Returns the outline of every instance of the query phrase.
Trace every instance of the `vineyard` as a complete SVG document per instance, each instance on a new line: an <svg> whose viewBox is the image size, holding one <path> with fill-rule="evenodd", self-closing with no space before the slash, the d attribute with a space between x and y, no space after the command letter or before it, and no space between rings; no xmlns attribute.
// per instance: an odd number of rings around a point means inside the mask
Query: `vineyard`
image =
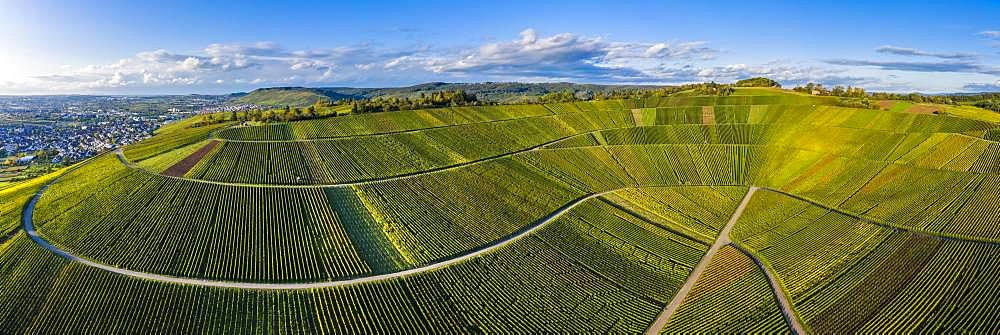
<svg viewBox="0 0 1000 335"><path fill-rule="evenodd" d="M844 107L838 99L771 89L738 88L731 96L683 96L541 104L456 107L348 115L261 125L226 123L199 125L191 119L164 126L153 137L0 193L0 333L690 333L1000 333L1000 276L995 265L1000 254L1000 150L995 123L964 106L961 114L936 114Z"/></svg>
<svg viewBox="0 0 1000 335"><path fill-rule="evenodd" d="M780 333L789 331L779 312L776 300L767 283L763 273L752 260L733 247L727 246L720 250L696 285L693 291L686 296L679 310L669 321L661 333L693 333L698 332L729 333L738 332L761 333Z"/></svg>

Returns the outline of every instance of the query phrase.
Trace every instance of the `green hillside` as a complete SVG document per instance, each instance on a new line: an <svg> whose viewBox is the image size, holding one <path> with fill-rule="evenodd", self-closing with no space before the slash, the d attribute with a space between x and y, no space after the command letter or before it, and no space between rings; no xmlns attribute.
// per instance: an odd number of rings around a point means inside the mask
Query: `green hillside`
<svg viewBox="0 0 1000 335"><path fill-rule="evenodd" d="M840 98L813 96L770 87L744 87L725 96L688 94L660 97L539 104L452 107L360 114L267 124L212 123L196 118L166 126L150 139L98 157L23 188L0 191L0 332L9 333L302 333L832 333L922 332L941 333L998 333L1000 278L994 263L1000 255L1000 134L991 113L968 105L932 114L903 105L880 109L847 108ZM242 101L273 105L331 97L388 94L364 89L271 89L254 91Z"/></svg>
<svg viewBox="0 0 1000 335"><path fill-rule="evenodd" d="M265 106L307 106L312 105L320 101L333 101L332 97L327 95L327 92L314 89L302 88L263 88L252 91L248 94L239 97L234 100L234 103L238 103L253 104ZM332 96L337 98L337 95Z"/></svg>

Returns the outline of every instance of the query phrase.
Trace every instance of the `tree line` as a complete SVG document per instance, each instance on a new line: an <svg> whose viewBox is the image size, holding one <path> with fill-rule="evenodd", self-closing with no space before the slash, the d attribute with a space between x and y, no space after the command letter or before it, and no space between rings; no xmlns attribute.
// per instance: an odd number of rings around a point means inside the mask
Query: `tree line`
<svg viewBox="0 0 1000 335"><path fill-rule="evenodd" d="M319 118L327 115L319 112L324 104L320 102L315 105L304 108L286 106L283 108L268 110L252 110L243 112L215 113L205 114L202 119L192 125L196 127L204 126L226 122L285 122Z"/></svg>
<svg viewBox="0 0 1000 335"><path fill-rule="evenodd" d="M980 101L975 103L974 106L985 109L1000 113L1000 99L994 99L990 100L986 100Z"/></svg>
<svg viewBox="0 0 1000 335"><path fill-rule="evenodd" d="M351 113L370 113L444 107L471 106L488 105L492 103L480 101L475 94L470 94L461 89L455 90L446 90L433 92L430 94L421 93L415 97L379 96L368 99L354 100L341 100L333 103L337 105L351 104Z"/></svg>

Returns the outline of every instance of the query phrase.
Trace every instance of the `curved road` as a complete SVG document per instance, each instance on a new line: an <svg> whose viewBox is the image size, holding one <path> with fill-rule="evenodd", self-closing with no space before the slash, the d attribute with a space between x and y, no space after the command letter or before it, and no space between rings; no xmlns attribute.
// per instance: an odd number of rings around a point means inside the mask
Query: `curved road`
<svg viewBox="0 0 1000 335"><path fill-rule="evenodd" d="M41 188L34 196L24 210L22 220L24 230L35 243L48 250L69 260L106 271L132 277L169 283L226 288L259 289L275 290L280 289L307 289L345 286L407 276L438 269L489 253L525 237L555 220L571 209L588 200L616 191L612 190L588 195L577 199L565 205L533 224L507 237L482 246L468 253L451 258L444 259L418 267L397 272L342 280L296 283L258 283L226 281L180 277L156 274L124 269L96 262L80 257L51 244L35 230L33 223L33 211L42 194L57 180L53 180Z"/></svg>
<svg viewBox="0 0 1000 335"><path fill-rule="evenodd" d="M759 259L743 247L736 243L729 243L735 248L743 253L751 259L764 273L769 285L779 304L779 306L784 318L794 334L806 334L806 331L798 319L787 294L784 291L773 272Z"/></svg>
<svg viewBox="0 0 1000 335"><path fill-rule="evenodd" d="M339 280L296 283L254 283L178 277L124 269L96 262L80 257L51 244L36 231L33 222L33 211L44 192L53 184L60 180L61 176L54 179L39 189L25 208L22 217L23 229L36 244L68 260L106 271L131 277L168 283L210 287L271 290L328 288L352 285L408 276L443 268L492 252L528 236L539 229L554 221L573 208L586 201L621 189L618 189L595 193L581 197L563 206L531 225L507 237L482 246L467 253L450 258L442 259L419 267L391 273ZM764 271L784 316L792 331L802 335L804 331L795 314L794 310L772 272L753 255L730 240L729 233L746 208L753 194L760 189L785 195L824 209L841 214L866 223L936 238L979 243L992 243L937 235L891 226L839 210L799 196L775 189L751 186L734 213L721 231L719 236L689 276L686 282L647 330L647 334L656 334L663 328L678 308L718 250L725 245L732 245L747 254ZM124 157L120 149L115 152L123 163L133 167Z"/></svg>

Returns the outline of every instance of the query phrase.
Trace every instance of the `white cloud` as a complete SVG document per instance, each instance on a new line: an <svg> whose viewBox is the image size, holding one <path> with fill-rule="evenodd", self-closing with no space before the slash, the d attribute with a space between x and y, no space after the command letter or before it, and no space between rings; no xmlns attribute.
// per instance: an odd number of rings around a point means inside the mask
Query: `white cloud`
<svg viewBox="0 0 1000 335"><path fill-rule="evenodd" d="M547 36L526 28L515 40L462 48L447 48L419 45L395 49L366 44L307 50L289 50L273 42L260 42L249 44L211 44L196 53L177 53L162 49L138 52L133 56L109 63L62 69L57 73L37 76L28 82L14 84L22 87L61 92L124 91L132 89L153 90L211 83L227 83L243 85L291 84L316 85L333 82L402 81L421 81L454 79L473 80L566 80L604 82L657 80L652 72L667 62L696 61L712 58L716 52L703 41L643 43L637 42L608 41L600 37L590 37L564 33Z"/></svg>
<svg viewBox="0 0 1000 335"><path fill-rule="evenodd" d="M464 47L438 47L426 45L412 45L401 49L369 44L300 50L289 50L274 42L243 44L215 43L193 53L179 53L161 49L146 51L112 62L72 68L61 68L55 73L36 76L25 82L3 82L0 90L9 92L14 89L64 93L69 92L192 92L205 89L231 88L235 90L264 86L292 85L313 86L332 85L373 86L432 81L567 81L601 83L683 83L707 81L728 82L752 76L768 76L785 83L795 84L810 81L832 84L872 82L870 74L859 75L849 67L875 69L901 68L935 70L961 65L964 72L994 73L995 68L975 64L962 53L944 54L891 46L880 47L880 52L902 55L944 58L946 65L908 62L863 63L839 60L811 64L776 61L763 64L721 63L715 57L720 53L706 41L617 41L602 37L563 33L548 35L526 28L514 39Z"/></svg>
<svg viewBox="0 0 1000 335"><path fill-rule="evenodd" d="M284 51L282 49L276 42L258 42L251 45L231 44L212 44L205 48L204 51L209 57L226 57L234 55L265 56L280 54Z"/></svg>
<svg viewBox="0 0 1000 335"><path fill-rule="evenodd" d="M844 70L838 70L815 66L796 64L781 60L777 60L758 65L749 65L740 63L734 64L711 66L684 65L680 66L662 66L650 74L664 82L676 82L687 83L712 81L717 82L732 82L742 79L761 76L768 77L778 81L785 85L796 85L808 82L816 82L830 85L845 84L855 85L865 82L870 82L873 80L867 77L847 75Z"/></svg>
<svg viewBox="0 0 1000 335"><path fill-rule="evenodd" d="M192 71L193 71L197 70L200 66L201 62L198 58L194 57L188 57L182 62L181 63L181 70Z"/></svg>
<svg viewBox="0 0 1000 335"><path fill-rule="evenodd" d="M708 47L706 42L697 41L672 44L664 42L652 43L608 41L600 37L588 37L565 33L541 37L534 29L526 29L520 33L520 38L512 41L485 44L476 49L455 55L427 58L412 57L408 60L420 62L426 69L436 73L473 74L500 76L515 78L529 77L583 79L594 81L631 81L651 79L647 71L668 61L710 59L717 51Z"/></svg>

